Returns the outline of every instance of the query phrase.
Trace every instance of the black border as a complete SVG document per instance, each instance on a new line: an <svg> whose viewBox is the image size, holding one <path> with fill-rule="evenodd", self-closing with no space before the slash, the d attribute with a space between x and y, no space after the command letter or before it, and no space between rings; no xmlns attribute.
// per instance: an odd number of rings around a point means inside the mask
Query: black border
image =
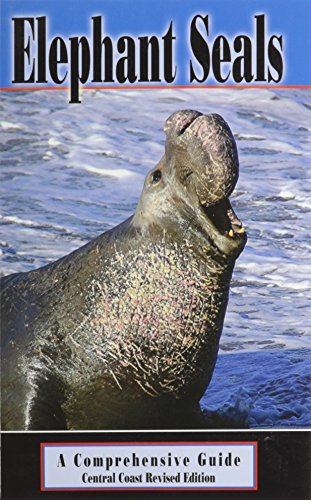
<svg viewBox="0 0 311 500"><path fill-rule="evenodd" d="M80 499L101 498L109 500L124 499L183 499L239 499L258 498L266 500L306 499L311 497L311 431L291 431L199 431L191 432L187 431L173 432L100 432L32 433L2 433L2 499L7 500L49 498L57 500L72 498ZM119 442L147 442L216 441L232 442L254 441L258 442L258 491L145 491L130 490L122 491L73 491L64 492L40 491L40 443L47 442Z"/></svg>

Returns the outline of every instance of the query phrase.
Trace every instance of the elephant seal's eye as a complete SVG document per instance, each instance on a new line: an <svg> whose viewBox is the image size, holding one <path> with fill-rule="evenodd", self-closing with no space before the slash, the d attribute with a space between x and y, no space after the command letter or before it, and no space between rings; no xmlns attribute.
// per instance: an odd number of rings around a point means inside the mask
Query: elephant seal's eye
<svg viewBox="0 0 311 500"><path fill-rule="evenodd" d="M157 170L153 172L152 177L152 182L154 182L155 183L160 181L162 176L161 171L159 170Z"/></svg>

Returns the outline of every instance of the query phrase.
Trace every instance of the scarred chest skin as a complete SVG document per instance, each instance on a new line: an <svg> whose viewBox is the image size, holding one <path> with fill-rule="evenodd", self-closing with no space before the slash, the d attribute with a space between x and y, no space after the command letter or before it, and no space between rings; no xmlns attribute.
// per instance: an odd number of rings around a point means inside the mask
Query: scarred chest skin
<svg viewBox="0 0 311 500"><path fill-rule="evenodd" d="M180 246L175 242L144 245L127 253L115 251L115 260L103 269L89 284L86 305L87 314L78 327L67 337L66 342L77 362L73 363L70 375L65 374L73 393L70 405L70 414L77 415L78 398L75 393L80 386L92 388L94 394L94 383L100 390L100 386L112 385L120 398L144 399L164 397L174 400L187 400L192 403L198 402L210 380L214 367L227 302L231 269L211 269L206 261L198 259L188 240Z"/></svg>

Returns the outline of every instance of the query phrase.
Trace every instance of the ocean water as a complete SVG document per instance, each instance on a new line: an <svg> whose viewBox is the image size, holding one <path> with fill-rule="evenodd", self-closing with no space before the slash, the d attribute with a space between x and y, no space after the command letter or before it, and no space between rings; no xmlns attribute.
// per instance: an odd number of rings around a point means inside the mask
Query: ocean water
<svg viewBox="0 0 311 500"><path fill-rule="evenodd" d="M311 254L310 249L311 217L311 92L306 90L199 89L183 90L164 90L153 91L83 91L82 104L69 105L67 91L1 92L0 113L0 146L1 156L0 179L0 275L34 269L65 255L125 219L134 211L146 174L162 156L164 143L163 123L173 111L188 108L197 109L204 113L217 112L227 120L236 138L240 160L240 179L231 200L248 233L248 244L236 264L217 364L212 382L201 402L201 407L242 417L250 427L295 427L311 425L310 381L311 365Z"/></svg>

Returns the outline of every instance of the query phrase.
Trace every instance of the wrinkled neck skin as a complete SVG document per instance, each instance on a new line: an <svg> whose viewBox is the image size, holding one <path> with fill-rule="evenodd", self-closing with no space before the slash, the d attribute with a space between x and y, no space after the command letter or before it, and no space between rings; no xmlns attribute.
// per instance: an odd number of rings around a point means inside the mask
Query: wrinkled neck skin
<svg viewBox="0 0 311 500"><path fill-rule="evenodd" d="M171 155L167 147L166 154L146 178L144 189L135 213L130 223L130 227L135 229L139 235L151 241L174 241L182 247L190 245L198 259L213 271L218 271L229 275L229 281L236 260L244 247L240 240L231 240L226 235L220 234L213 224L206 216L192 186L187 182L183 182L188 173L184 173L184 178L180 177L180 173L175 166L179 159L177 155ZM150 175L160 169L162 173L162 182L161 191L155 196L149 196L147 191Z"/></svg>

